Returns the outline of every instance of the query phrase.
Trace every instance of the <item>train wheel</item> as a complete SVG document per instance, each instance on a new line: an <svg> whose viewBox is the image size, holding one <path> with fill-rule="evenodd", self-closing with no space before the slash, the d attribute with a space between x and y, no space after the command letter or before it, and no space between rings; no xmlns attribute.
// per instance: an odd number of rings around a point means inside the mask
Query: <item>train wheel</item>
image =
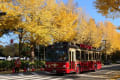
<svg viewBox="0 0 120 80"><path fill-rule="evenodd" d="M97 65L94 65L94 73L97 69Z"/></svg>
<svg viewBox="0 0 120 80"><path fill-rule="evenodd" d="M80 67L78 65L76 68L76 74L79 74L80 72Z"/></svg>

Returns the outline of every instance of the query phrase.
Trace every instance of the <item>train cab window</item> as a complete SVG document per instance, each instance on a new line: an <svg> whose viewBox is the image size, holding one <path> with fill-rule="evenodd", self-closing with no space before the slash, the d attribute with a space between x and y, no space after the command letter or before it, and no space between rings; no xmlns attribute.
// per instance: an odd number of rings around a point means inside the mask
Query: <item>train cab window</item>
<svg viewBox="0 0 120 80"><path fill-rule="evenodd" d="M76 51L76 60L79 61L80 61L80 51Z"/></svg>

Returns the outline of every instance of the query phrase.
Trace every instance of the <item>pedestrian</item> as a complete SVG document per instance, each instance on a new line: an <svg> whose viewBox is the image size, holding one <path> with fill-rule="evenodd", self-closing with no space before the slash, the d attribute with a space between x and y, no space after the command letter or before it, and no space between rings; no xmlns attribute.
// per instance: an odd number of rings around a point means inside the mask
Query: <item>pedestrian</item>
<svg viewBox="0 0 120 80"><path fill-rule="evenodd" d="M29 72L30 68L28 67L30 67L29 62L26 64L27 71Z"/></svg>
<svg viewBox="0 0 120 80"><path fill-rule="evenodd" d="M15 73L19 73L19 71L21 63L20 59L18 58L15 62Z"/></svg>

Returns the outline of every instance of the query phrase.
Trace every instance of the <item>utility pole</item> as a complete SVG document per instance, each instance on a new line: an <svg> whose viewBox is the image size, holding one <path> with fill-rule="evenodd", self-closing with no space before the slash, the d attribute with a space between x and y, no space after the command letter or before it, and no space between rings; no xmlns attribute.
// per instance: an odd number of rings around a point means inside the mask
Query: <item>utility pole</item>
<svg viewBox="0 0 120 80"><path fill-rule="evenodd" d="M106 44L106 40L102 40L105 42L105 61L107 61L107 51L106 48L107 50Z"/></svg>

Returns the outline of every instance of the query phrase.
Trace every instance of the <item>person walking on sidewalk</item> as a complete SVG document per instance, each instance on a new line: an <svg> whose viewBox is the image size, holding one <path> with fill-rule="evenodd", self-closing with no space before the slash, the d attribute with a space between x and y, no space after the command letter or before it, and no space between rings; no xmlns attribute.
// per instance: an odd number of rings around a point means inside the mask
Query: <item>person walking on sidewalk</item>
<svg viewBox="0 0 120 80"><path fill-rule="evenodd" d="M19 73L19 71L21 63L20 58L18 58L15 62L15 73Z"/></svg>

